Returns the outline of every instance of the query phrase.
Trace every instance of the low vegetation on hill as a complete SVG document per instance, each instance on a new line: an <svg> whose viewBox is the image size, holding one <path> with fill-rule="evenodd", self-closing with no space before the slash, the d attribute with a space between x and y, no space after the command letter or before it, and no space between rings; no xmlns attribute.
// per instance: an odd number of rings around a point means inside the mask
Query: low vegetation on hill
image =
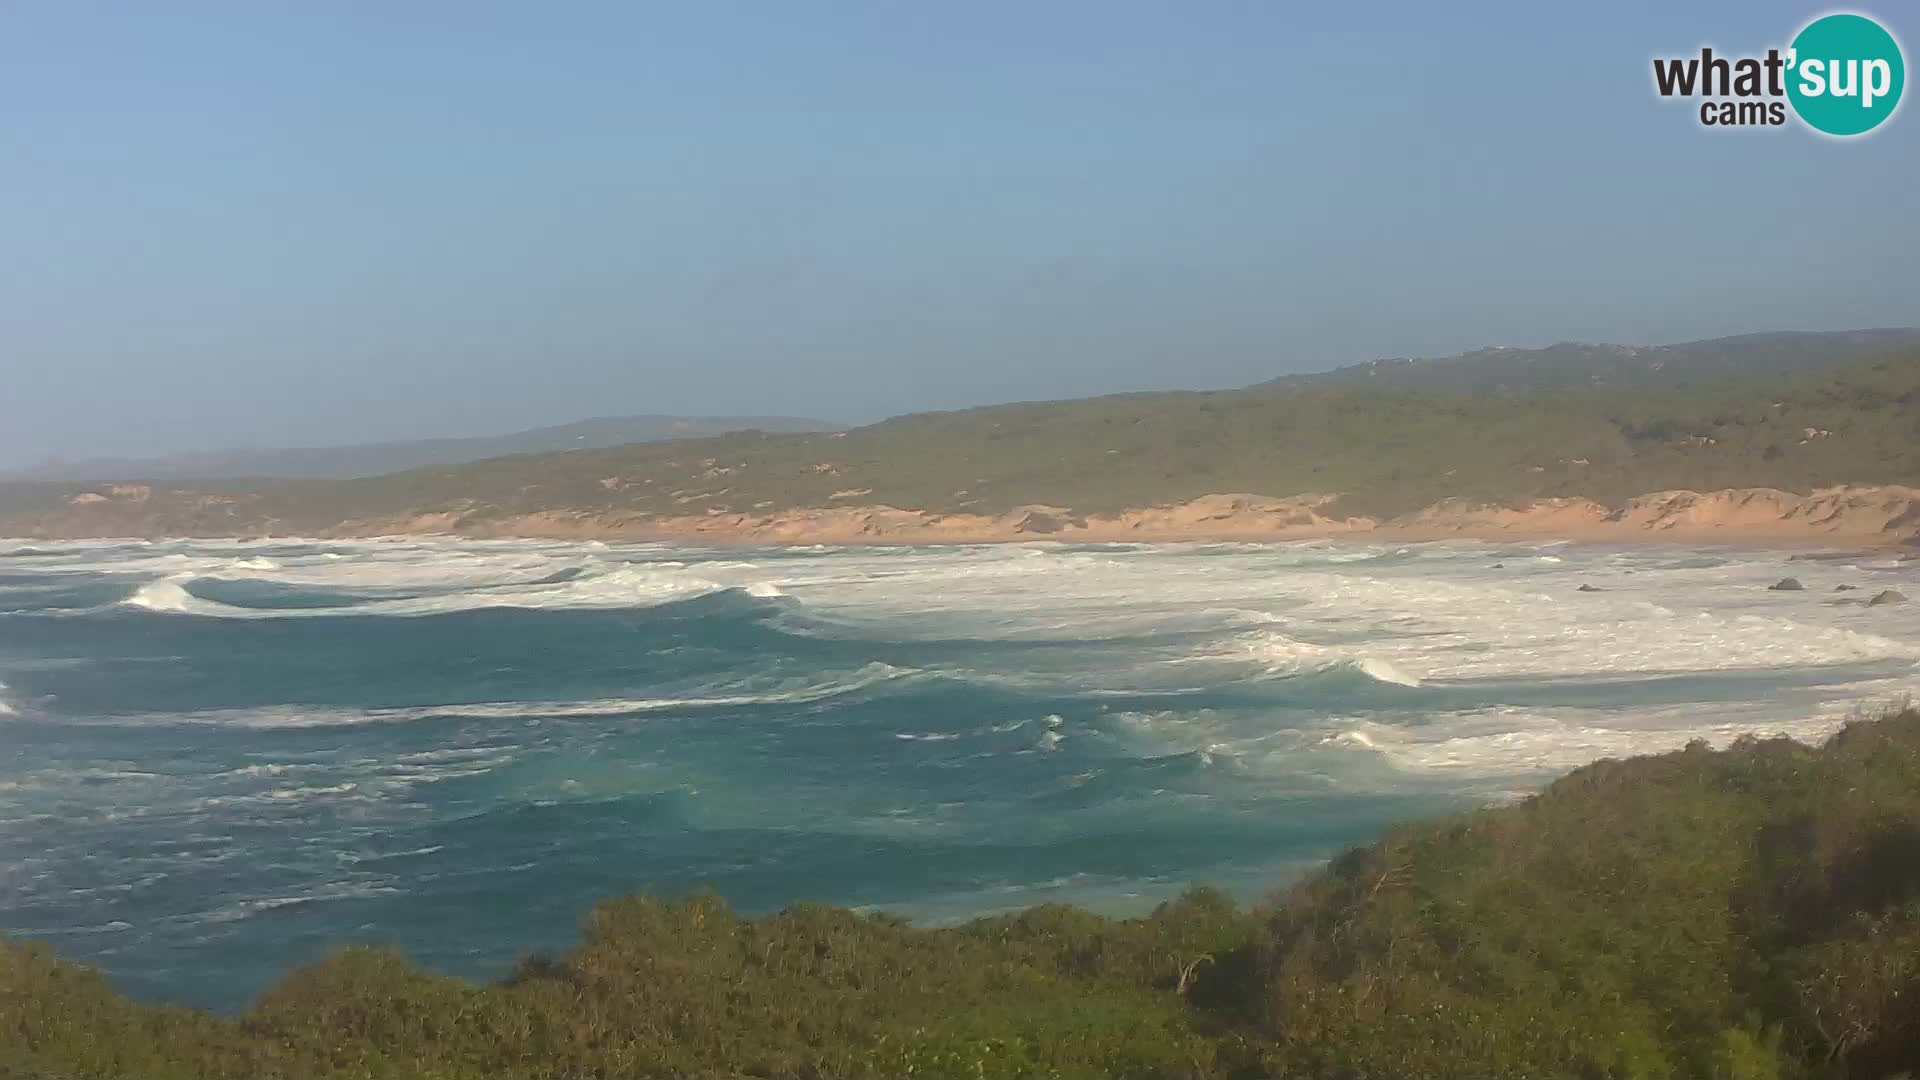
<svg viewBox="0 0 1920 1080"><path fill-rule="evenodd" d="M627 519L876 504L937 512L1002 513L1025 504L1051 504L1090 514L1181 502L1211 493L1342 494L1334 511L1392 517L1447 499L1518 504L1542 497L1583 496L1614 503L1651 491L1765 486L1800 492L1841 483L1920 483L1920 347L1868 361L1771 378L1656 388L1589 387L1468 396L1376 385L1270 386L1223 392L1142 394L906 416L840 434L749 433L558 454L518 456L349 481L293 481L177 489L163 485L84 489L43 485L0 486L0 535L317 533L347 522L444 512L447 528L542 511Z"/></svg>
<svg viewBox="0 0 1920 1080"><path fill-rule="evenodd" d="M1597 343L1561 343L1541 348L1490 347L1439 359L1383 359L1317 372L1275 378L1269 385L1307 386L1334 383L1363 383L1446 393L1502 393L1585 386L1656 388L1702 384L1738 378L1768 377L1850 363L1898 350L1920 347L1920 328L1886 328L1833 332L1764 332L1665 345L1637 346Z"/></svg>
<svg viewBox="0 0 1920 1080"><path fill-rule="evenodd" d="M0 942L0 1076L248 1077L687 1076L852 1077L1591 1077L1771 1080L1896 1076L1920 1066L1920 711L1850 725L1821 748L1767 739L1585 767L1524 802L1398 828L1251 911L1200 888L1140 919L1113 920L1055 905L944 929L916 929L890 917L808 906L749 920L714 897L611 899L588 916L583 943L565 955L528 957L501 983L483 987L421 971L392 951L356 947L287 977L237 1019L131 1002L38 944Z"/></svg>

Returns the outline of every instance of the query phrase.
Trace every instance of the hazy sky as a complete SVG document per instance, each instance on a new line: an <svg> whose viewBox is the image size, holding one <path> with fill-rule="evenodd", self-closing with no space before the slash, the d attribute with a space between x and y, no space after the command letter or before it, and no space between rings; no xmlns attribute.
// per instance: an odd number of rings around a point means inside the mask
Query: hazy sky
<svg viewBox="0 0 1920 1080"><path fill-rule="evenodd" d="M1365 358L1561 340L1671 341L1753 330L1920 324L1920 118L1911 102L1877 135L1843 144L1797 129L1715 133L1651 91L1650 56L1778 46L1824 5L1759 3L1446 5L1010 0L218 3L0 2L0 463L249 443L284 445L494 431L618 412L791 413L854 421L909 410L1147 388L1228 386ZM1914 62L1920 14L1902 3L1880 5Z"/></svg>

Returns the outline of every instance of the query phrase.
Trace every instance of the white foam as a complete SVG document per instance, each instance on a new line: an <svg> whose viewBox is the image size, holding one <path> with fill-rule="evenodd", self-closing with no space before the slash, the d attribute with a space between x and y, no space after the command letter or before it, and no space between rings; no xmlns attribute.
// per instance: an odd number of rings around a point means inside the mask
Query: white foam
<svg viewBox="0 0 1920 1080"><path fill-rule="evenodd" d="M340 862L349 865L395 859L427 856L445 850L445 845L429 845L420 848L367 855L348 852L342 852L337 857Z"/></svg>
<svg viewBox="0 0 1920 1080"><path fill-rule="evenodd" d="M358 785L352 781L333 785L276 789L266 793L267 798L278 801L303 801L317 797L350 793L357 790Z"/></svg>
<svg viewBox="0 0 1920 1080"><path fill-rule="evenodd" d="M192 575L181 574L151 582L141 587L124 601L126 605L154 611L188 614L216 613L226 605L210 605L191 595L184 586L192 579ZM204 606L206 611L196 610Z"/></svg>
<svg viewBox="0 0 1920 1080"><path fill-rule="evenodd" d="M1299 640L1275 631L1259 631L1236 636L1214 651L1187 658L1189 662L1241 660L1258 664L1270 675L1286 677L1317 672L1352 671L1378 682L1413 688L1422 686L1422 679L1392 661L1372 655L1354 655L1346 650Z"/></svg>
<svg viewBox="0 0 1920 1080"><path fill-rule="evenodd" d="M113 920L108 923L90 926L77 927L55 932L57 933L77 935L87 935L103 933L117 933L132 929L132 924L122 920Z"/></svg>
<svg viewBox="0 0 1920 1080"><path fill-rule="evenodd" d="M197 921L216 924L242 920L262 912L300 905L398 894L401 890L389 885L360 882L339 882L325 884L308 893L243 900L199 915Z"/></svg>
<svg viewBox="0 0 1920 1080"><path fill-rule="evenodd" d="M750 680L735 687L721 686L713 689L727 692L654 697L485 702L365 709L294 705L265 706L180 713L124 714L76 722L169 725L202 725L257 729L292 729L414 722L433 718L503 720L612 717L690 709L812 703L869 689L887 682L919 676L919 670L875 662L852 671L806 679Z"/></svg>
<svg viewBox="0 0 1920 1080"><path fill-rule="evenodd" d="M1386 763L1407 774L1511 782L1542 781L1602 758L1619 758L1677 750L1696 739L1721 748L1743 735L1781 735L1814 744L1847 722L1849 709L1827 709L1796 717L1769 716L1763 708L1692 705L1631 711L1575 709L1545 711L1509 708L1454 714L1440 727L1409 728L1365 720L1328 737L1329 741L1376 751Z"/></svg>
<svg viewBox="0 0 1920 1080"><path fill-rule="evenodd" d="M1388 661L1371 657L1361 657L1354 664L1355 669L1376 681L1408 687L1419 687L1423 682L1418 677L1405 673Z"/></svg>
<svg viewBox="0 0 1920 1080"><path fill-rule="evenodd" d="M1286 544L784 549L401 538L357 543L98 545L0 562L10 575L94 573L123 584L129 606L239 620L337 614L407 615L488 607L633 609L722 589L782 601L764 628L815 640L773 643L730 676L650 681L573 698L539 672L541 690L481 689L481 695L552 694L557 700L452 702L373 708L289 705L58 719L65 724L303 727L449 721L407 736L196 734L184 755L0 768L1 813L90 825L134 818L204 840L205 854L135 854L109 888L127 888L181 859L258 859L244 821L294 825L320 840L290 852L288 875L204 897L182 921L242 919L263 911L388 890L416 865L366 856L368 835L410 836L409 825L476 807L672 793L701 828L778 822L765 793L767 758L805 725L855 723L903 760L938 756L1052 774L1101 806L1044 821L1049 836L1066 835L1123 804L1153 815L1275 806L1291 798L1332 813L1349 792L1493 798L1531 790L1588 761L1776 732L1815 740L1845 720L1845 708L1920 686L1920 605L1835 604L1834 583L1910 587L1911 564L1793 564L1778 553L1647 549L1521 544ZM807 817L852 831L934 831L968 843L1000 824L971 780L965 795L884 782L847 795L795 768ZM910 707L843 710L809 703L931 686L971 695L976 715L935 730ZM97 659L18 659L20 708L34 716L64 708L49 695L85 675L36 667ZM1095 881L1064 877L1032 886L990 881L952 901L955 912L1051 895L993 889L1093 890ZM282 590L333 608L257 611L204 599L271 596ZM927 657L921 669L846 661L819 671L820 657ZM25 883L54 897L95 875L82 874ZM732 737L747 755L737 775L715 746ZM1807 582L1804 594L1766 591L1788 572ZM1159 884L1116 878L1128 897ZM112 731L77 736L112 748Z"/></svg>
<svg viewBox="0 0 1920 1080"><path fill-rule="evenodd" d="M268 763L241 767L214 774L217 779L234 778L250 779L285 775L290 771L301 769L312 769L325 767L317 764L290 764Z"/></svg>
<svg viewBox="0 0 1920 1080"><path fill-rule="evenodd" d="M1766 591L1786 570L1778 553L1676 548L1612 549L1578 545L1457 542L1392 546L1334 541L1269 544L752 549L620 544L601 549L567 542L397 539L299 550L263 547L242 553L279 566L240 571L231 542L73 549L88 566L143 566L147 580L126 603L155 610L244 619L340 614L408 615L496 606L539 608L641 607L726 589L801 602L772 621L785 632L838 640L946 644L1021 643L950 677L1022 693L1112 698L1143 692L1171 696L1228 685L1348 670L1384 685L1441 691L1479 684L1630 682L1644 677L1789 673L1818 684L1859 666L1868 697L1892 688L1920 659L1920 606L1840 605L1829 594L1834 582L1899 581L1910 566L1872 560L1793 567L1809 586L1804 594ZM372 710L236 710L187 720L260 726L377 723L445 715L500 719L637 714L679 708L812 700L836 691L803 685L748 684L648 690L648 696ZM1612 747L1667 745L1625 693L1621 704L1584 718L1546 711L1558 727L1450 731L1453 713L1423 733L1465 758L1501 746L1508 760L1566 763ZM1312 751L1248 717L1154 721L1156 737L1223 758ZM228 577L353 595L338 608L262 610L219 605L192 595L193 580ZM1353 728L1411 774L1442 752L1394 731ZM1694 718L1693 727L1761 730L1800 707L1774 702L1745 717ZM1354 689L1330 680L1331 708ZM569 568L578 576L542 585L539 580ZM1375 752L1347 739L1346 752Z"/></svg>
<svg viewBox="0 0 1920 1080"><path fill-rule="evenodd" d="M373 567L353 562L338 573L282 573L269 577L250 573L246 579L323 590L331 587L346 590L338 606L248 607L223 603L194 595L190 588L196 581L222 581L221 573L184 572L148 582L122 603L158 612L222 618L309 618L349 614L357 616L420 616L499 607L545 609L642 608L696 597L730 588L730 583L687 570L679 564L627 564L586 568L546 565L505 572L500 567L457 567L447 570L422 572L420 568ZM542 581L563 571L578 571L577 575L554 581ZM377 598L381 591L395 595L392 599Z"/></svg>
<svg viewBox="0 0 1920 1080"><path fill-rule="evenodd" d="M1291 584L1309 591L1309 605L1290 612L1299 627L1345 636L1363 628L1366 654L1402 670L1420 670L1423 679L1530 678L1746 670L1920 659L1920 621L1907 616L1869 620L1817 600L1784 603L1765 592L1766 575L1777 572L1745 565L1717 569L1641 573L1608 582L1601 593L1581 594L1574 587L1585 579L1578 568L1553 574L1551 592L1534 576L1521 583L1444 580L1426 577L1373 578L1334 573L1313 574ZM1251 638L1241 647L1279 664L1313 663L1328 651L1281 634Z"/></svg>

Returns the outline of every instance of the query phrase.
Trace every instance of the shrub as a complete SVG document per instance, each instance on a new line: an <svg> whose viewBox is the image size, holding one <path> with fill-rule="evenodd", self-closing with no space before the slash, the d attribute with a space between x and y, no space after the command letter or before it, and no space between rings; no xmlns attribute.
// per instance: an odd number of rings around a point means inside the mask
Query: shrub
<svg viewBox="0 0 1920 1080"><path fill-rule="evenodd" d="M421 971L390 950L350 948L287 976L238 1019L128 1001L38 943L0 942L0 1076L275 1077L1250 1077L1605 1077L1785 1080L1891 1076L1920 1069L1920 712L1851 724L1821 748L1750 738L1721 753L1697 744L1676 753L1584 767L1522 803L1394 829L1252 912L1213 889L1195 888L1140 919L1110 919L1056 904L940 930L818 905L747 919L715 896L617 898L594 909L575 950L528 958L502 983L484 987Z"/></svg>

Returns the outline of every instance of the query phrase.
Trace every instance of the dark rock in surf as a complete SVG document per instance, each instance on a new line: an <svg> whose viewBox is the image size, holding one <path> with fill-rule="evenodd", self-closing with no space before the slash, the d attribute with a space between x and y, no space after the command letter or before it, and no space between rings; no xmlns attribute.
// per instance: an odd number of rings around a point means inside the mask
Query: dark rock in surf
<svg viewBox="0 0 1920 1080"><path fill-rule="evenodd" d="M1577 591L1582 592L1598 592L1605 591L1600 588L1589 584L1583 584L1578 587Z"/></svg>
<svg viewBox="0 0 1920 1080"><path fill-rule="evenodd" d="M1866 604L1870 607L1905 602L1908 598L1897 590L1885 590L1871 598Z"/></svg>
<svg viewBox="0 0 1920 1080"><path fill-rule="evenodd" d="M1858 589L1858 586L1849 584L1842 584L1836 586L1834 590L1836 592L1854 591Z"/></svg>
<svg viewBox="0 0 1920 1080"><path fill-rule="evenodd" d="M1803 591L1804 587L1797 578L1787 577L1769 587L1769 591Z"/></svg>

